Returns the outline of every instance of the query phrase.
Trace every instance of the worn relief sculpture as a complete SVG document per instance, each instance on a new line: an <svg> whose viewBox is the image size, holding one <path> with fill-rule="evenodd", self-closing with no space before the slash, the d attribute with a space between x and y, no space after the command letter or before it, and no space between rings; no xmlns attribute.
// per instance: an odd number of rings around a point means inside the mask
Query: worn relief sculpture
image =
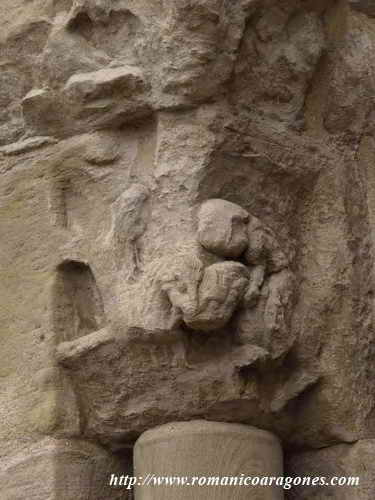
<svg viewBox="0 0 375 500"><path fill-rule="evenodd" d="M211 331L224 327L243 298L248 284L249 273L245 266L239 262L231 261L224 261L216 256L213 251L211 255L201 251L198 245L187 246L176 249L176 254L152 263L150 274L145 273L142 292L146 294L141 297L141 309L138 313L140 320L144 319L149 320L152 325L149 329L157 329L164 324L167 331L184 324L196 331ZM231 233L233 224L232 218L228 213L228 218L225 237L232 239ZM159 315L165 314L165 319L160 318L159 322L147 309L150 305L154 306ZM221 213L213 213L212 226ZM218 231L221 230L219 218L216 222ZM198 240L202 230L201 226L198 231ZM211 266L203 264L212 261ZM210 250L209 241L205 246ZM234 204L227 204L236 208ZM211 229L215 232L215 226ZM147 294L150 289L151 295Z"/></svg>
<svg viewBox="0 0 375 500"><path fill-rule="evenodd" d="M257 308L261 296L264 303L262 309L263 317L259 328L263 337L269 337L271 332L281 331L287 338L288 334L288 317L293 299L294 283L293 275L288 269L288 260L285 254L281 249L273 232L262 224L260 220L233 204L224 200L211 200L202 205L199 215L199 226L198 235L201 245L211 252L221 257L240 258L243 253L244 262L249 266L248 275L248 284L239 303L242 303L241 319L238 324L240 341L249 343L256 330L257 313L246 312ZM250 314L250 319L241 332L241 326ZM267 345L267 341L261 339L261 345Z"/></svg>
<svg viewBox="0 0 375 500"><path fill-rule="evenodd" d="M112 499L161 500L249 499L249 490L197 488L176 493L170 489L116 488L108 481L112 474L202 475L217 471L222 475L361 476L361 486L251 490L263 500L371 500L375 497L374 286L375 199L373 101L375 90L375 12L369 0L250 0L2 0L0 7L0 257L0 451L0 500L103 500Z"/></svg>
<svg viewBox="0 0 375 500"><path fill-rule="evenodd" d="M288 268L288 259L280 248L273 232L239 206L225 200L213 199L205 202L200 206L197 216L197 236L190 246L181 244L174 253L152 262L145 270L138 286L132 288L128 298L121 333L124 338L153 343L173 342L182 339L189 330L198 332L202 335L223 334L222 330L231 320L235 331L233 343L262 347L265 354L277 357L287 352L291 310L295 293L295 281L292 273Z"/></svg>

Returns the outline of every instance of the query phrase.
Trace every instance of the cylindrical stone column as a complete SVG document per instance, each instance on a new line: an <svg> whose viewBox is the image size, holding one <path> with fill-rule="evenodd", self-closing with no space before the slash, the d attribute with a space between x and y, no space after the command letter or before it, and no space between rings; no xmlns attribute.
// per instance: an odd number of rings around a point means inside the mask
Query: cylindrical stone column
<svg viewBox="0 0 375 500"><path fill-rule="evenodd" d="M272 433L244 425L222 423L199 420L198 421L174 423L161 426L144 433L135 444L134 457L135 474L138 478L135 494L135 500L280 500L284 499L282 487L276 485L268 486L255 485L256 481L255 477L279 477L283 475L283 464L282 451L279 440ZM184 486L177 484L183 481L189 482ZM167 485L167 481L175 483Z"/></svg>

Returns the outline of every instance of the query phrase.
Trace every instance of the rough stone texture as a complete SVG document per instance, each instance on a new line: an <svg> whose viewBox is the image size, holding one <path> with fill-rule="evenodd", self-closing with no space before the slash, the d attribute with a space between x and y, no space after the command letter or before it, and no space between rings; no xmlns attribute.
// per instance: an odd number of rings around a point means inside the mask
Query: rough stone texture
<svg viewBox="0 0 375 500"><path fill-rule="evenodd" d="M375 8L374 3L370 0L349 0L349 4L353 9L363 13L371 17L375 17Z"/></svg>
<svg viewBox="0 0 375 500"><path fill-rule="evenodd" d="M375 186L374 163L375 23L370 2L338 0L116 0L2 0L0 7L0 297L1 352L0 375L0 465L3 470L16 458L26 465L43 439L87 442L106 449L109 469L115 452L125 453L143 431L173 421L200 419L247 424L269 430L280 438L289 455L374 439L375 368L374 301ZM358 491L358 498L374 498L373 489ZM40 497L47 500L51 495L48 485ZM334 452L330 460L334 469L337 456Z"/></svg>
<svg viewBox="0 0 375 500"><path fill-rule="evenodd" d="M63 498L70 500L78 499L87 500L101 500L105 498L126 499L127 493L109 486L108 479L111 473L119 474L124 472L128 464L110 456L102 449L86 442L60 440L46 438L15 455L0 469L1 490L2 500L21 500L25 499L36 500L47 498L51 500Z"/></svg>
<svg viewBox="0 0 375 500"><path fill-rule="evenodd" d="M233 258L237 258L241 256L247 248L249 243L249 239L247 233L247 224L249 220L249 214L237 205L223 200L210 200L202 204L199 212L198 221L198 239L200 244L207 250L212 253L222 257Z"/></svg>
<svg viewBox="0 0 375 500"><path fill-rule="evenodd" d="M302 452L292 455L286 464L287 470L287 474L294 476L304 475L307 470L313 475L328 478L332 477L341 478L341 477L360 478L359 485L350 487L330 486L324 486L312 488L302 486L292 489L287 498L291 500L295 499L302 500L313 499L326 500L347 500L354 499L363 500L371 498L373 495L375 486L374 484L375 472L374 456L375 442L371 438L370 440L361 440L352 445L344 444L333 446L319 450Z"/></svg>

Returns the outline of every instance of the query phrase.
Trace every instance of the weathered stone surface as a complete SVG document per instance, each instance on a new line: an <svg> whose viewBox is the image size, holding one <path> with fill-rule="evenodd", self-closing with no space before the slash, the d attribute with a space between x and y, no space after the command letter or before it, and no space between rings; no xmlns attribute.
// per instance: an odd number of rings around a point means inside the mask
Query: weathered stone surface
<svg viewBox="0 0 375 500"><path fill-rule="evenodd" d="M228 261L214 264L206 268L199 287L198 304L198 309L184 318L186 325L195 330L202 331L207 331L216 330L224 327L230 319L239 303L241 303L243 297L248 286L248 271L241 263Z"/></svg>
<svg viewBox="0 0 375 500"><path fill-rule="evenodd" d="M53 144L57 142L53 137L50 137L33 137L0 148L0 152L6 155L15 155L33 150L48 144Z"/></svg>
<svg viewBox="0 0 375 500"><path fill-rule="evenodd" d="M374 451L375 441L371 440L361 440L354 444L342 444L315 451L309 451L292 454L286 461L287 474L293 476L307 476L324 477L328 483L334 478L335 485L309 487L301 486L292 488L286 498L291 499L305 500L318 498L323 500L330 499L351 500L349 499L367 500L373 497L375 487L374 482ZM350 478L351 485L339 485L339 479L344 482L344 478ZM358 478L358 484L354 481Z"/></svg>
<svg viewBox="0 0 375 500"><path fill-rule="evenodd" d="M143 77L139 69L126 66L108 68L89 73L81 73L75 74L69 78L64 89L64 93L73 111L72 122L82 122L81 128L103 128L113 126L119 126L151 114L151 109L147 102L146 87Z"/></svg>
<svg viewBox="0 0 375 500"><path fill-rule="evenodd" d="M240 53L235 66L235 81L236 97L241 105L254 108L262 115L268 115L277 120L290 122L295 125L302 125L297 122L303 120L303 108L305 96L309 85L313 77L325 47L325 36L321 18L313 12L296 12L292 14L298 2L285 2L281 5L277 2L272 2L269 7L265 2L260 11L260 15L247 25L240 48Z"/></svg>
<svg viewBox="0 0 375 500"><path fill-rule="evenodd" d="M370 0L349 0L350 7L356 10L372 17L374 17L375 15L375 8L374 3Z"/></svg>
<svg viewBox="0 0 375 500"><path fill-rule="evenodd" d="M373 118L375 25L369 2L284 0L136 0L2 0L0 7L0 297L1 350L0 377L0 459L5 465L45 439L79 440L107 446L109 455L132 446L137 437L154 426L198 418L251 425L269 430L281 438L286 450L315 450L374 439L374 351L375 144Z"/></svg>
<svg viewBox="0 0 375 500"><path fill-rule="evenodd" d="M88 443L77 441L69 441L46 438L41 441L25 449L8 461L0 465L0 473L2 496L3 500L21 500L25 498L32 500L58 500L62 499L73 500L77 498L91 500L103 500L103 498L124 499L128 498L126 490L121 490L109 487L109 479L112 474L124 474L129 466L126 461L113 458L104 450L97 446Z"/></svg>
<svg viewBox="0 0 375 500"><path fill-rule="evenodd" d="M249 218L249 214L239 206L224 200L217 199L208 201L201 206L199 214L198 239L201 245L209 251L221 257L236 258L241 256L248 246L247 225Z"/></svg>

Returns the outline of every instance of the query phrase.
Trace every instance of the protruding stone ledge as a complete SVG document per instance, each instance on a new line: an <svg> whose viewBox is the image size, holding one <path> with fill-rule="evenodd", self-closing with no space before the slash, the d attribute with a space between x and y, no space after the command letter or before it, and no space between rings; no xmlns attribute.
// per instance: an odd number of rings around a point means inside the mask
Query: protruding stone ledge
<svg viewBox="0 0 375 500"><path fill-rule="evenodd" d="M69 366L75 362L79 361L88 353L110 343L115 342L113 335L105 328L102 329L75 340L60 343L56 350L56 358L58 362L65 366Z"/></svg>
<svg viewBox="0 0 375 500"><path fill-rule="evenodd" d="M278 438L266 431L243 425L213 422L198 420L194 421L167 424L145 432L136 442L134 454L135 475L144 478L151 478L150 486L136 486L135 500L230 500L247 500L251 499L280 500L284 498L282 488L275 486L254 486L236 485L207 485L191 484L187 486L152 486L152 478L168 476L186 478L192 482L194 478L242 478L254 476L283 476L283 463L282 450Z"/></svg>
<svg viewBox="0 0 375 500"><path fill-rule="evenodd" d="M45 146L56 144L58 141L54 137L44 136L36 136L21 140L15 143L9 144L0 148L0 152L6 156L17 156L15 155L26 153Z"/></svg>

